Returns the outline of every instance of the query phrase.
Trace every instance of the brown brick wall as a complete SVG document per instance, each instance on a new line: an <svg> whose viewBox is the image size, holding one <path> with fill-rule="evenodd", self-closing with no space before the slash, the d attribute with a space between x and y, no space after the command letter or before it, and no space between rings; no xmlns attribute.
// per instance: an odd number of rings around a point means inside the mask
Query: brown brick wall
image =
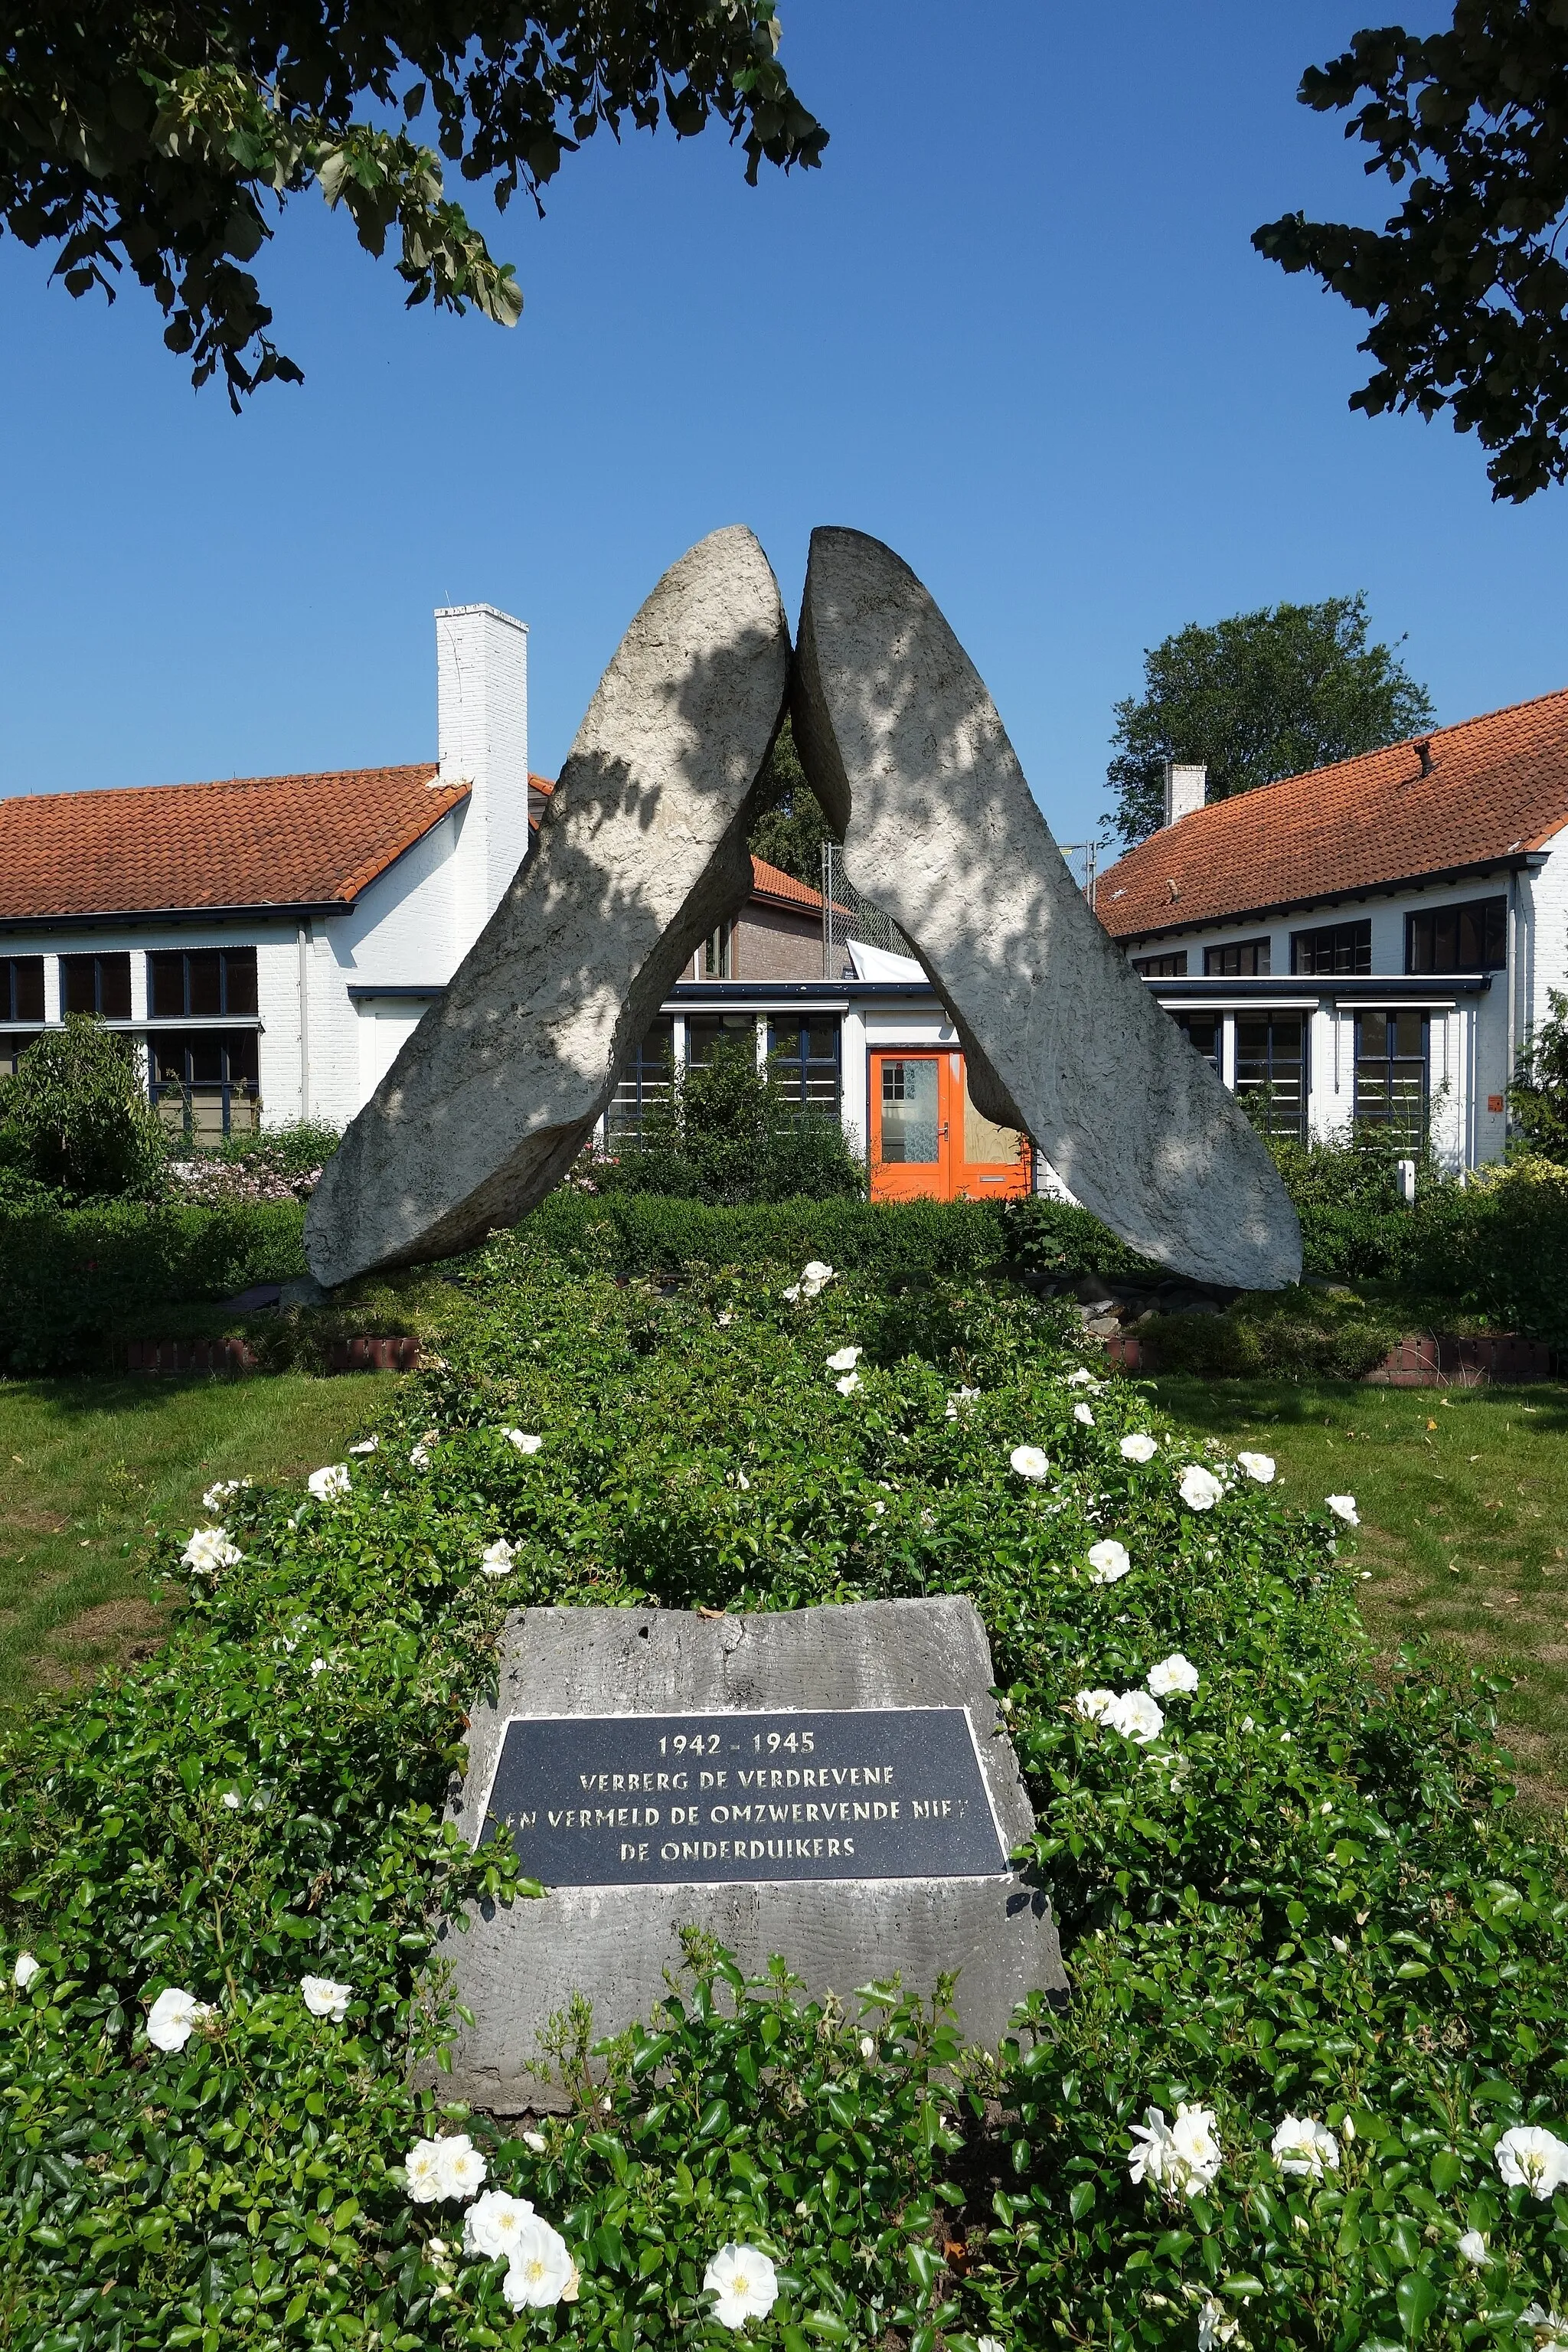
<svg viewBox="0 0 1568 2352"><path fill-rule="evenodd" d="M822 979L821 918L805 911L798 915L752 903L747 904L736 924L731 950L731 976L748 983Z"/></svg>

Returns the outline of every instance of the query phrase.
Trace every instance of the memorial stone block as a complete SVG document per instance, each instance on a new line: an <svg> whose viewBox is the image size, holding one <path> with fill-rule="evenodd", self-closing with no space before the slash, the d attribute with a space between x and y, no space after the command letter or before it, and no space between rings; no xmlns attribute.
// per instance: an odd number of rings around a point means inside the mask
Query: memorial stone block
<svg viewBox="0 0 1568 2352"><path fill-rule="evenodd" d="M779 1953L816 1998L899 1974L907 1990L929 1997L940 1973L956 1972L959 2021L967 2039L995 2046L1017 2000L1064 1983L1047 1899L1008 1859L1033 1831L1033 1816L994 1697L990 1648L973 1604L953 1596L722 1618L664 1610L531 1609L508 1622L496 1703L473 1713L468 1774L452 1815L470 1842L506 1836L546 1897L476 1908L466 1930L443 1937L459 2000L476 2018L455 2047L451 2090L502 2114L557 2105L560 2095L538 2077L541 2030L578 1991L592 2002L596 2038L647 2017L680 1968L680 1929L691 1925L717 1936L751 1976Z"/></svg>

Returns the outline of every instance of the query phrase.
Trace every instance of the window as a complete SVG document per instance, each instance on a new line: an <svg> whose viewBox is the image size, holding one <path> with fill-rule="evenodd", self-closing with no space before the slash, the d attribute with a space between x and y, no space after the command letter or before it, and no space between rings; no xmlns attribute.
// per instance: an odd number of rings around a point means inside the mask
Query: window
<svg viewBox="0 0 1568 2352"><path fill-rule="evenodd" d="M1406 917L1406 971L1411 974L1500 971L1506 967L1506 897L1500 895L1489 898L1412 913Z"/></svg>
<svg viewBox="0 0 1568 2352"><path fill-rule="evenodd" d="M1205 975L1234 977L1268 976L1271 967L1271 944L1268 938L1220 945L1205 950Z"/></svg>
<svg viewBox="0 0 1568 2352"><path fill-rule="evenodd" d="M45 1015L43 956L0 958L0 1023L43 1023Z"/></svg>
<svg viewBox="0 0 1568 2352"><path fill-rule="evenodd" d="M1146 978L1183 978L1187 974L1187 950L1182 950L1131 959L1134 970Z"/></svg>
<svg viewBox="0 0 1568 2352"><path fill-rule="evenodd" d="M1292 971L1300 975L1355 975L1371 973L1371 926L1369 919L1338 924L1291 934Z"/></svg>
<svg viewBox="0 0 1568 2352"><path fill-rule="evenodd" d="M1235 1090L1239 1098L1250 1097L1257 1103L1266 1132L1305 1139L1306 1086L1306 1020L1300 1012L1261 1014L1237 1013L1236 1020Z"/></svg>
<svg viewBox="0 0 1568 2352"><path fill-rule="evenodd" d="M1355 1119L1399 1129L1417 1142L1425 1132L1427 1090L1427 1016L1419 1008L1394 1011L1369 1010L1357 1015L1354 1100Z"/></svg>
<svg viewBox="0 0 1568 2352"><path fill-rule="evenodd" d="M20 1055L36 1041L37 1033L10 1034L0 1032L0 1080L15 1075Z"/></svg>
<svg viewBox="0 0 1568 2352"><path fill-rule="evenodd" d="M1221 1048L1222 1021L1219 1015L1204 1012L1183 1011L1173 1013L1172 1018L1194 1049L1208 1062L1217 1076L1221 1074Z"/></svg>
<svg viewBox="0 0 1568 2352"><path fill-rule="evenodd" d="M198 1140L253 1129L258 1124L258 1038L255 1031L235 1032L153 1033L148 1039L152 1099L166 1124Z"/></svg>
<svg viewBox="0 0 1568 2352"><path fill-rule="evenodd" d="M784 1015L769 1022L768 1055L779 1076L785 1099L794 1104L837 1116L840 1106L840 1042L837 1018L795 1018Z"/></svg>
<svg viewBox="0 0 1568 2352"><path fill-rule="evenodd" d="M129 951L114 953L68 955L61 958L62 1010L68 1013L87 1013L107 1018L129 1019L131 1013L131 978Z"/></svg>
<svg viewBox="0 0 1568 2352"><path fill-rule="evenodd" d="M721 1040L725 1040L735 1045L742 1045L755 1055L755 1017L749 1013L726 1016L711 1015L690 1015L686 1021L687 1059L689 1066L700 1066L710 1061Z"/></svg>
<svg viewBox="0 0 1568 2352"><path fill-rule="evenodd" d="M255 947L241 949L157 951L149 955L149 1012L153 1018L207 1018L253 1015L258 1012L257 958Z"/></svg>
<svg viewBox="0 0 1568 2352"><path fill-rule="evenodd" d="M887 1056L881 1060L880 1156L884 1163L930 1165L939 1160L938 1063L934 1056L905 1059Z"/></svg>
<svg viewBox="0 0 1568 2352"><path fill-rule="evenodd" d="M732 975L731 939L732 926L724 923L705 940L703 951L703 977L710 979L729 980Z"/></svg>
<svg viewBox="0 0 1568 2352"><path fill-rule="evenodd" d="M640 1132L646 1110L652 1102L668 1097L673 1066L673 1020L667 1015L657 1019L620 1072L607 1114L607 1133L610 1138Z"/></svg>

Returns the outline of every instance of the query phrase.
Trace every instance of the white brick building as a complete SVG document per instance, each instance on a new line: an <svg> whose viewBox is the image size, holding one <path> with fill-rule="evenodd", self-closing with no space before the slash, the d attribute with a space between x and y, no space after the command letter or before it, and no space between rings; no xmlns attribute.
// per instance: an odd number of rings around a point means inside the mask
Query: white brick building
<svg viewBox="0 0 1568 2352"><path fill-rule="evenodd" d="M1099 878L1095 907L1163 1003L1236 1091L1265 1096L1271 1125L1286 1132L1323 1139L1371 1122L1413 1135L1426 1124L1437 1156L1453 1170L1500 1159L1507 1136L1506 1091L1521 1048L1549 1014L1549 991L1568 986L1568 691L1559 692L1310 774L1205 806L1203 770L1174 768L1167 790L1167 823Z"/></svg>

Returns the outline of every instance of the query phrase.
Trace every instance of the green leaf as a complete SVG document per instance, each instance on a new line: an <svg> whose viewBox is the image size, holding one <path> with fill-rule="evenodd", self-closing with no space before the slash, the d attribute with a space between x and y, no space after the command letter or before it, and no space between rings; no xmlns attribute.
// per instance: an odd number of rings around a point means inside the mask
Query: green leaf
<svg viewBox="0 0 1568 2352"><path fill-rule="evenodd" d="M1403 2333L1412 2342L1421 2334L1439 2300L1437 2288L1425 2272L1411 2269L1401 2278L1395 2291L1395 2303Z"/></svg>

